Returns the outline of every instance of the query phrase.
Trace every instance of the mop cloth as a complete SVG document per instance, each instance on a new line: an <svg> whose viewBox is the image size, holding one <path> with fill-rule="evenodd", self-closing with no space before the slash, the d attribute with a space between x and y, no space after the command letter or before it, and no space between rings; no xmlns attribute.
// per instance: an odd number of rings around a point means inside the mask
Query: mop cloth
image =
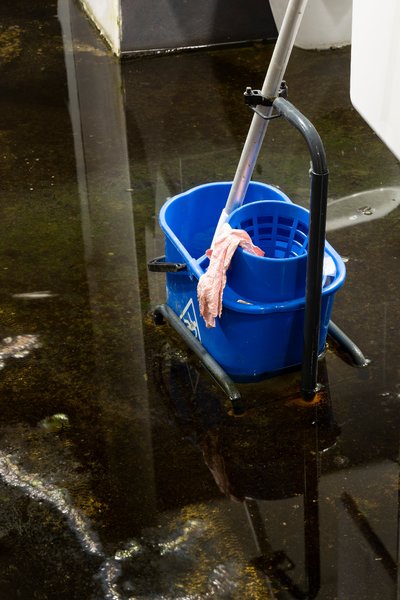
<svg viewBox="0 0 400 600"><path fill-rule="evenodd" d="M231 262L234 253L239 245L248 252L262 257L265 253L258 247L254 245L248 233L243 230L232 229L229 224L225 223L222 227L220 233L214 241L213 248L206 251L206 255L210 258L210 263L208 269L200 278L198 284L197 291L200 310L200 314L204 319L207 328L215 327L215 318L221 316L222 310L222 299L223 293L226 283L226 272Z"/></svg>

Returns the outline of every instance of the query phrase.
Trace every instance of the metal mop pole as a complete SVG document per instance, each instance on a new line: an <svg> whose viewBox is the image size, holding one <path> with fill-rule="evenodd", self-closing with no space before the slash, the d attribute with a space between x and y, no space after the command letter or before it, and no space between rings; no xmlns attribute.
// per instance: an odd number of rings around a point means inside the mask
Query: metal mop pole
<svg viewBox="0 0 400 600"><path fill-rule="evenodd" d="M282 25L267 72L261 92L265 98L275 98L278 94L280 87L293 46L307 2L307 0L289 0L289 2ZM253 117L227 201L226 205L221 214L214 236L213 242L230 213L241 205L245 196L269 122L255 113ZM268 116L272 112L272 108L267 108L265 115Z"/></svg>

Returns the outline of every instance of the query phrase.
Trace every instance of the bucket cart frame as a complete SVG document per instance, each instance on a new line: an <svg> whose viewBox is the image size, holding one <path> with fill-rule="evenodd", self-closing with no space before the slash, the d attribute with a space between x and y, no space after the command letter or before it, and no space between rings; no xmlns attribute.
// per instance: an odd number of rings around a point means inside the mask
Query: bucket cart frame
<svg viewBox="0 0 400 600"><path fill-rule="evenodd" d="M314 125L292 104L285 98L287 91L283 82L278 98L265 98L260 91L247 87L244 95L246 104L263 119L268 120L282 116L301 133L307 144L311 159L310 180L310 219L307 264L303 343L303 360L301 370L301 393L304 399L312 400L318 390L317 378L318 368L322 287L327 208L328 172L325 150L321 139ZM195 353L209 373L226 394L231 402L235 414L241 414L244 410L240 393L232 379L166 303L156 307L154 311L155 324L161 324L165 319L177 332L190 349ZM327 331L345 354L349 355L354 365L360 367L366 367L368 362L359 347L331 320ZM184 271L187 267L185 263L165 263L165 257L159 257L149 262L148 267L150 271L173 272ZM259 106L270 107L266 115L259 110Z"/></svg>

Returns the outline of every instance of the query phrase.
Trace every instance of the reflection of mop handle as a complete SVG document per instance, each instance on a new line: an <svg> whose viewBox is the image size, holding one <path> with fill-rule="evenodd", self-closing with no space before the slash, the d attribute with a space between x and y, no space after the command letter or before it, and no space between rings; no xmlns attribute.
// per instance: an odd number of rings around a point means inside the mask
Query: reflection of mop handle
<svg viewBox="0 0 400 600"><path fill-rule="evenodd" d="M268 69L261 92L264 97L273 98L278 95L279 90L307 2L307 0L290 0L285 15ZM213 241L219 233L222 226L226 221L228 215L242 204L267 129L268 121L258 115L254 114L227 201L218 223L214 236ZM268 108L265 115L268 116L272 109Z"/></svg>

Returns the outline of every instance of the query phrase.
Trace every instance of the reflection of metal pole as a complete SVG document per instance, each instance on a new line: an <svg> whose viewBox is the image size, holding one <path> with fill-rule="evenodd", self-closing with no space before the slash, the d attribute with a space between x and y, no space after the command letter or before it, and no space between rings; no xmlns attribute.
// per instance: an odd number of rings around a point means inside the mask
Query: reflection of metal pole
<svg viewBox="0 0 400 600"><path fill-rule="evenodd" d="M311 429L313 439L309 442L305 437L303 446L304 458L304 539L305 565L307 585L307 591L303 591L293 581L284 568L285 563L294 566L283 552L274 551L268 539L263 520L259 508L257 500L248 499L244 501L245 509L259 556L258 563L267 576L285 587L292 597L301 600L311 600L317 597L320 587L320 545L319 522L318 487L319 474L318 429Z"/></svg>
<svg viewBox="0 0 400 600"><path fill-rule="evenodd" d="M372 528L365 515L362 513L357 504L350 494L344 492L341 496L341 500L345 508L375 556L380 560L382 565L390 577L395 582L397 582L398 574L398 566L381 540Z"/></svg>
<svg viewBox="0 0 400 600"><path fill-rule="evenodd" d="M283 551L274 551L268 539L265 529L263 520L256 500L246 499L244 505L255 543L259 555L255 562L256 566L265 574L270 588L271 598L277 598L273 590L280 591L279 587L285 589L291 596L297 600L306 600L316 597L303 592L287 573L287 569L291 569L295 566Z"/></svg>
<svg viewBox="0 0 400 600"><path fill-rule="evenodd" d="M108 477L113 487L113 495L126 514L142 520L142 525L152 523L156 510L154 472L147 384L145 378L146 369L132 202L124 107L119 63L111 56L80 53L77 59L73 38L91 40L94 50L99 43L85 17L72 0L59 0L58 13L62 27L68 83L70 113L74 137L77 172L82 214L82 228L95 346L98 350L96 360L99 394L102 418L110 421L104 425L111 442L105 443L110 463ZM112 179L107 175L112 167ZM119 274L119 264L124 266Z"/></svg>
<svg viewBox="0 0 400 600"><path fill-rule="evenodd" d="M320 588L320 545L319 522L318 485L318 461L319 459L317 429L315 433L316 444L305 444L304 451L304 533L305 555L305 565L308 584L308 593L307 598L310 600L316 597Z"/></svg>
<svg viewBox="0 0 400 600"><path fill-rule="evenodd" d="M263 521L259 509L258 505L256 500L248 499L244 499L244 506L247 518L252 532L255 545L259 556L265 557L269 557L273 556L274 552L272 547L268 540ZM274 587L273 582L268 573L265 573L266 577L266 581L268 586L269 596L272 600L276 600L276 596L274 592Z"/></svg>

